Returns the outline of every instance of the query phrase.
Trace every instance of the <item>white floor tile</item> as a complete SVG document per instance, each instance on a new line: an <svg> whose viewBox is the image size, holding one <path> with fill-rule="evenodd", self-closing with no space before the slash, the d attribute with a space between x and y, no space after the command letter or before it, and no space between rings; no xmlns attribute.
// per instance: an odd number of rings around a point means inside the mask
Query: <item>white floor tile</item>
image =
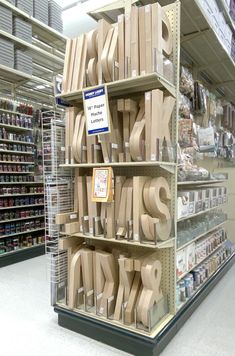
<svg viewBox="0 0 235 356"><path fill-rule="evenodd" d="M0 337L1 341L0 356L83 356L99 356L103 355L114 356L127 354L83 336L60 327L57 323L57 316L50 305L48 276L45 255L30 260L0 269ZM161 356L233 356L235 348L235 265L226 275L191 317L163 352Z"/></svg>

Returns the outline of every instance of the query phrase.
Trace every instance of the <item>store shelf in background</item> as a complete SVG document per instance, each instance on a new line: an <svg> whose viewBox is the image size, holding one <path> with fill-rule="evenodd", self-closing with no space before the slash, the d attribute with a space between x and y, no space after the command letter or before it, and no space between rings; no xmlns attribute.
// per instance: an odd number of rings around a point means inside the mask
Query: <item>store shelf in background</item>
<svg viewBox="0 0 235 356"><path fill-rule="evenodd" d="M193 218L197 216L199 216L206 213L214 210L217 209L226 205L226 203L222 204L221 204L215 207L205 210L199 212L194 214L188 215L177 220L177 222L183 221L188 219Z"/></svg>
<svg viewBox="0 0 235 356"><path fill-rule="evenodd" d="M227 179L216 179L218 180L214 179L216 180L209 180L199 181L201 180L195 181L187 181L179 182L178 180L178 186L185 186L186 184L186 186L190 185L188 186L195 185L206 185L217 184L225 182L227 182Z"/></svg>
<svg viewBox="0 0 235 356"><path fill-rule="evenodd" d="M198 71L206 74L209 78L214 89L222 89L227 99L234 102L235 92L235 87L234 83L235 77L235 63L228 51L213 28L202 7L198 0L183 0L181 3L182 14L181 12L181 31L182 35L181 40L181 44L184 50L186 50L189 55L193 60Z"/></svg>
<svg viewBox="0 0 235 356"><path fill-rule="evenodd" d="M224 95L228 101L235 102L235 63L232 58L227 49L213 28L203 8L200 4L199 0L181 0L181 46L187 53L188 57L192 59L193 63L193 69L199 73L202 73L202 78L208 80L213 90L220 89L216 94ZM164 5L172 3L172 0L159 0L160 5ZM201 79L199 75L197 79Z"/></svg>
<svg viewBox="0 0 235 356"><path fill-rule="evenodd" d="M209 233L212 232L218 228L222 226L227 223L228 220L225 220L225 221L217 225L203 233L199 235L193 239L189 241L181 246L177 248L177 251L181 251L179 250L183 249L194 242L198 240Z"/></svg>
<svg viewBox="0 0 235 356"><path fill-rule="evenodd" d="M191 297L186 299L186 301L181 303L177 308L177 312L178 311L187 305L190 304L191 300L192 300L195 298L197 298L198 292L199 294L201 290L204 289L207 284L213 279L214 275L218 274L221 269L223 269L223 268L228 262L229 261L235 256L235 254L233 254L227 258L219 267L219 268L210 275L201 285L197 288L196 289Z"/></svg>
<svg viewBox="0 0 235 356"><path fill-rule="evenodd" d="M182 279L194 269L203 263L215 253L223 246L226 240L224 241L220 244L209 254L199 262L197 263L191 268L186 272L181 275L182 276L177 277L177 282L178 282Z"/></svg>
<svg viewBox="0 0 235 356"><path fill-rule="evenodd" d="M40 218L44 218L46 216L44 215L33 215L35 216L22 217L15 219L2 220L2 222L0 219L0 224L7 223L9 223L9 221L11 222L20 221L34 219Z"/></svg>
<svg viewBox="0 0 235 356"><path fill-rule="evenodd" d="M126 95L130 95L136 93L142 93L146 91L149 91L153 89L167 89L171 95L176 96L176 90L175 86L168 81L157 73L153 73L151 74L145 75L114 81L116 82L109 82L105 83L107 90L109 98L122 97ZM78 90L78 91L71 92L64 94L58 95L57 97L61 98L67 102L72 103L82 103L82 94L83 90ZM95 87L88 87L83 89L86 90L90 90Z"/></svg>
<svg viewBox="0 0 235 356"><path fill-rule="evenodd" d="M33 207L44 206L44 202L43 204L32 204L26 205L14 206L8 207L10 206L6 207L1 207L0 210L4 210L19 209L29 207Z"/></svg>
<svg viewBox="0 0 235 356"><path fill-rule="evenodd" d="M20 132L24 132L27 131L25 132L33 131L33 129L31 128L26 128L17 126L11 125L0 123L0 127L2 127L8 129L12 131Z"/></svg>
<svg viewBox="0 0 235 356"><path fill-rule="evenodd" d="M34 62L42 66L51 70L58 71L62 70L63 68L64 60L58 56L51 53L35 45L23 40L22 39L11 34L0 29L0 36L3 37L9 41L13 42L17 47L22 47L26 48L28 53L32 55L33 62Z"/></svg>
<svg viewBox="0 0 235 356"><path fill-rule="evenodd" d="M232 28L234 33L235 33L235 24L231 16L230 15L229 10L229 6L227 6L225 0L217 0L217 5L218 3L219 8L223 13L226 20L227 24L229 24L231 28Z"/></svg>
<svg viewBox="0 0 235 356"><path fill-rule="evenodd" d="M36 163L34 162L25 162L11 161L0 161L0 164L9 164L24 165L33 165Z"/></svg>
<svg viewBox="0 0 235 356"><path fill-rule="evenodd" d="M0 239L11 237L17 236L19 235L30 234L36 232L45 230L45 228L37 228L39 229L26 230L28 231L20 232L16 233L7 235L0 235Z"/></svg>
<svg viewBox="0 0 235 356"><path fill-rule="evenodd" d="M4 139L0 138L0 142L2 142L14 144L14 143L17 144L28 145L35 146L35 143L23 141L13 140L8 139Z"/></svg>
<svg viewBox="0 0 235 356"><path fill-rule="evenodd" d="M7 153L20 154L25 155L23 154L28 155L34 155L34 152L21 151L9 150L0 150L0 153Z"/></svg>
<svg viewBox="0 0 235 356"><path fill-rule="evenodd" d="M13 197L28 196L43 196L44 194L44 192L40 193L30 193L14 194L15 193L11 194L6 194L0 195L1 198L4 197L2 198L7 197ZM1 186L1 182L0 184Z"/></svg>
<svg viewBox="0 0 235 356"><path fill-rule="evenodd" d="M66 41L67 38L63 35L62 34L33 17L16 7L9 2L5 0L0 0L0 4L4 5L4 6L13 11L13 14L23 18L32 24L33 35L35 35L46 43L50 44L57 48L61 50L61 48L65 47Z"/></svg>
<svg viewBox="0 0 235 356"><path fill-rule="evenodd" d="M88 235L80 233L68 234L61 232L61 236L73 236L82 238L88 240L92 241L93 240L99 241L105 243L111 243L120 244L138 247L156 249L170 248L174 247L175 242L175 238L171 238L165 241L158 241L155 245L154 241L153 243L148 243L147 241L143 242L141 242L130 240L125 239L105 238L104 236L100 235L101 236L96 236Z"/></svg>
<svg viewBox="0 0 235 356"><path fill-rule="evenodd" d="M45 244L43 243L44 244L39 244L29 247L22 248L17 250L0 254L0 268L9 265L26 260L35 257L37 257L44 254L45 252Z"/></svg>
<svg viewBox="0 0 235 356"><path fill-rule="evenodd" d="M30 115L26 114L16 111L9 110L1 108L0 109L0 113L7 113L15 115L20 115L26 117L32 118L33 116L34 115ZM14 125L13 127L15 127Z"/></svg>
<svg viewBox="0 0 235 356"><path fill-rule="evenodd" d="M3 185L42 185L43 187L43 182L0 182L0 186Z"/></svg>
<svg viewBox="0 0 235 356"><path fill-rule="evenodd" d="M1 64L0 67L0 80L3 80L7 82L15 84L17 83L21 83L24 81L28 81L28 83L32 82L32 83L31 87L35 88L36 84L45 85L50 86L48 87L53 87L53 84L49 81L48 81L36 76L32 76L23 72L9 67Z"/></svg>

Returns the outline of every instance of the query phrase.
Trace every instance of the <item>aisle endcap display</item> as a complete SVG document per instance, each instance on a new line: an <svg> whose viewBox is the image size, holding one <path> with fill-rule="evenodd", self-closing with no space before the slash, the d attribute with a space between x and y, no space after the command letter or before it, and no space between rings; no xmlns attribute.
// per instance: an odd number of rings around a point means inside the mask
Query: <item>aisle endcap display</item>
<svg viewBox="0 0 235 356"><path fill-rule="evenodd" d="M60 163L60 168L73 168L71 181L74 189L72 196L74 203L72 208L56 215L56 228L59 233L59 246L56 257L52 255L52 263L60 262L64 277L60 282L59 292L54 299L56 304L72 313L75 325L81 317L105 323L107 328L118 327L151 339L165 327L165 322L177 314L180 304L190 300L216 272L226 264L232 253L224 226L228 217L221 208L227 201L227 188L222 185L228 178L228 174L212 174L194 164L193 149L201 157L208 152L220 155L220 151L216 149L212 117L217 115L215 100L211 105L208 114L203 85L199 82L181 75L184 93L188 100L180 103L179 78L180 2L162 8L158 3L141 7L132 6L130 11L118 17L118 22L112 25L103 19L99 20L97 28L72 40L67 40L63 87L61 97L71 105L65 112L65 161ZM89 136L88 117L83 99L84 91L89 90L91 94L103 87L107 93L108 109L110 116L110 131ZM96 180L93 175L96 170L104 173L105 169L112 171L112 183L104 174ZM198 121L194 125L191 113L191 101ZM94 191L105 199L94 199ZM94 110L93 118L98 121L98 114ZM219 116L223 112L221 101ZM234 110L228 107L229 113Z"/></svg>

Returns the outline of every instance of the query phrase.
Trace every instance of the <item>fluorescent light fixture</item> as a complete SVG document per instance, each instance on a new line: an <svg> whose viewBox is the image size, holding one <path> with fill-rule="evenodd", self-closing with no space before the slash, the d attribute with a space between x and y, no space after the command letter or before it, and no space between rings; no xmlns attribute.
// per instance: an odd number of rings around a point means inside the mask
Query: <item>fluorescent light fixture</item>
<svg viewBox="0 0 235 356"><path fill-rule="evenodd" d="M41 90L46 88L46 86L44 85L38 85L34 88L37 89Z"/></svg>

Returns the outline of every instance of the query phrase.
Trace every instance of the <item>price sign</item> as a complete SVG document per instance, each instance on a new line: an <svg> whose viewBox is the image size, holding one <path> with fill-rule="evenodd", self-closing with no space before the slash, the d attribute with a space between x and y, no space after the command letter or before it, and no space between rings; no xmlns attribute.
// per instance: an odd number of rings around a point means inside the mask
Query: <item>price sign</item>
<svg viewBox="0 0 235 356"><path fill-rule="evenodd" d="M90 90L83 90L83 102L87 125L87 135L93 135L109 133L110 131L110 125L109 112L108 101L107 90L106 86L100 86Z"/></svg>

